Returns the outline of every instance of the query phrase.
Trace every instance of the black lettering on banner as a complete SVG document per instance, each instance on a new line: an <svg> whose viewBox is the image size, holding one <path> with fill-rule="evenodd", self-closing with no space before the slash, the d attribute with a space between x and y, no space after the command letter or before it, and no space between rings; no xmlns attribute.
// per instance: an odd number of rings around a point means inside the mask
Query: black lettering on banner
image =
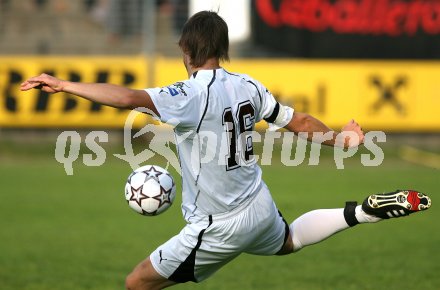
<svg viewBox="0 0 440 290"><path fill-rule="evenodd" d="M390 84L385 84L379 76L373 76L369 79L371 84L378 89L379 97L377 101L372 104L371 109L372 112L375 113L379 112L383 106L388 104L392 106L400 115L405 115L405 108L402 104L398 99L397 95L397 91L403 86L407 85L407 78L404 76L400 76L396 77L394 83Z"/></svg>
<svg viewBox="0 0 440 290"><path fill-rule="evenodd" d="M35 111L38 112L43 112L47 111L48 106L49 102L49 98L50 94L42 90L38 90L38 94L35 105ZM44 72L47 74L54 76L56 76L54 71L52 70L45 70Z"/></svg>
<svg viewBox="0 0 440 290"><path fill-rule="evenodd" d="M18 72L14 70L10 70L12 71L9 71L9 82L8 82L4 92L5 97L5 101L4 105L7 111L14 112L18 111L17 110L17 98L14 94L13 92L16 92L15 87L20 84L23 80L23 76Z"/></svg>
<svg viewBox="0 0 440 290"><path fill-rule="evenodd" d="M229 151L227 157L226 155L227 161L226 170L228 171L240 167L239 162L240 157L245 161L250 161L253 155L253 149L252 132L255 122L255 109L249 101L246 101L239 104L236 113L236 118L234 118L231 107L226 108L223 113L222 123L228 136L228 145Z"/></svg>
<svg viewBox="0 0 440 290"><path fill-rule="evenodd" d="M133 86L136 82L138 77L135 71L129 69L123 68L102 67L94 70L90 79L88 70L84 71L80 68L74 67L66 67L52 66L50 63L43 66L35 65L31 65L33 69L28 69L25 64L22 68L21 64L17 67L10 65L5 65L0 68L0 111L10 114L15 114L19 117L26 115L42 116L44 114L54 114L58 117L60 116L67 117L72 116L81 110L81 113L98 113L102 112L101 105L94 103L86 104L85 108L79 106L80 100L78 97L68 93L60 93L55 96L38 89L30 91L25 97L21 97L20 85L23 81L30 77L44 73L73 82L82 82L87 78L93 82L111 82L128 87ZM14 124L14 120L4 117L4 124ZM39 126L45 123L38 121L36 125L31 121L26 123L32 126ZM117 114L120 113L121 117L125 115L125 110L121 109L113 113ZM57 106L52 106L51 102L56 102ZM73 125L77 120L72 120ZM63 113L68 113L68 115L63 115ZM36 71L34 66L38 67Z"/></svg>
<svg viewBox="0 0 440 290"><path fill-rule="evenodd" d="M48 110L50 99L52 98L50 94L39 89L35 105L35 112L45 112ZM63 93L65 101L63 108L63 112L67 112L71 111L75 109L77 105L77 101L72 95L67 93ZM67 80L74 82L78 82L81 81L81 75L77 72L69 71ZM51 75L56 77L57 73L53 70L44 70L44 73Z"/></svg>
<svg viewBox="0 0 440 290"><path fill-rule="evenodd" d="M324 84L320 83L316 88L316 94L295 94L286 96L278 92L273 93L275 99L280 100L286 105L291 106L297 111L300 111L305 113L318 114L326 114L326 100L327 88Z"/></svg>
<svg viewBox="0 0 440 290"><path fill-rule="evenodd" d="M10 87L14 84L20 84L23 80L22 75L14 71L10 71L10 86L6 88L6 108L11 111L16 111L16 98L12 95L12 91ZM45 112L48 110L51 97L49 93L39 90L34 107L35 112ZM65 102L62 109L64 113L74 111L77 106L78 102L76 97L68 93L64 93ZM121 85L128 86L134 83L136 79L135 75L132 73L124 71L122 77L122 81ZM95 81L98 83L106 83L110 78L111 72L105 70L97 72ZM76 71L70 71L69 70L67 80L74 82L79 82L83 79L81 73ZM90 104L90 112L100 112L103 105L93 102ZM54 70L44 70L43 72L56 77L58 73Z"/></svg>

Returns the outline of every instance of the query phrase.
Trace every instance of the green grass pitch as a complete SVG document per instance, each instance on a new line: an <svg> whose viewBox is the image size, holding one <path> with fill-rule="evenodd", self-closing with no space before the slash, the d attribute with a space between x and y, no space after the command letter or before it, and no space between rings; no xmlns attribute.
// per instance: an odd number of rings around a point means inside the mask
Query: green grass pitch
<svg viewBox="0 0 440 290"><path fill-rule="evenodd" d="M0 289L38 290L43 289L123 289L126 274L160 244L178 232L184 224L180 210L180 189L174 205L165 213L156 217L142 217L128 207L123 196L124 183L131 170L126 163L111 156L102 167L86 167L78 161L74 164L74 176L67 176L52 155L54 145L47 148L47 154L19 151L14 154L14 149L0 150L0 229ZM190 283L179 285L174 289L342 289L347 290L440 289L440 213L437 208L440 175L438 170L408 163L399 159L392 148L385 155L385 162L380 167L365 167L360 165L359 153L347 161L345 170L337 170L329 152L325 154L319 166L285 167L275 160L273 166L263 166L263 175L281 212L289 223L304 212L315 209L342 207L347 200L362 201L367 194L401 188L413 188L428 193L434 202L432 208L424 213L371 225L362 225L338 234L319 244L305 248L296 254L280 257L262 257L243 254L209 279L199 284Z"/></svg>

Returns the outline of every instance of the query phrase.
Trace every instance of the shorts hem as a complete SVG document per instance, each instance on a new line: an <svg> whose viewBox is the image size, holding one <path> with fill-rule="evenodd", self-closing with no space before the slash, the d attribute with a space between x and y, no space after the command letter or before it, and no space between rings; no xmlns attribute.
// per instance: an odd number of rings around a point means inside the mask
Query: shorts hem
<svg viewBox="0 0 440 290"><path fill-rule="evenodd" d="M153 267L158 274L164 278L168 280L170 275L166 275L162 270L160 270L158 266L152 257L151 257L152 255L149 256L150 260L150 261Z"/></svg>

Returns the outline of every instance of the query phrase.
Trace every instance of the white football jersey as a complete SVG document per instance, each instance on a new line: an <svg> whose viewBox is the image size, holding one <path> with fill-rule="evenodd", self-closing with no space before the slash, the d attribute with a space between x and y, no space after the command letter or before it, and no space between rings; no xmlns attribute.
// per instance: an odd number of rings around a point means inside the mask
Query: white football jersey
<svg viewBox="0 0 440 290"><path fill-rule="evenodd" d="M280 106L269 91L257 81L246 75L231 73L221 68L214 70L200 70L193 74L190 79L161 88L146 89L153 101L162 121L174 125L175 134L182 175L182 209L184 217L188 222L197 221L207 216L230 211L244 202L258 192L264 184L261 177L261 169L256 163L253 155L252 134L255 124L263 119L272 124L280 116L279 112L283 111L283 118L276 123L281 127L287 124L293 116L293 109L283 107L280 111Z"/></svg>

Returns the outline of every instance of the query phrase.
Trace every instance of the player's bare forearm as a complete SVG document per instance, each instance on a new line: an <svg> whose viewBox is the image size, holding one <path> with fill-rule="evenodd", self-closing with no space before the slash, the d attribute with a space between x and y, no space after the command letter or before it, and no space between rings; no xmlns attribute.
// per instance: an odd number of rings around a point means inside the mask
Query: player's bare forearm
<svg viewBox="0 0 440 290"><path fill-rule="evenodd" d="M132 108L138 106L134 106L137 97L139 99L138 103L140 107L145 105L141 97L147 98L144 94L145 92L131 89L116 85L103 83L84 83L68 82L64 82L63 86L62 91L76 95L95 102L114 107L123 108Z"/></svg>
<svg viewBox="0 0 440 290"><path fill-rule="evenodd" d="M89 100L109 106L120 108L125 108L130 109L140 107L145 107L152 110L157 114L157 111L150 97L146 91L142 90L137 90L131 89L117 85L102 83L84 83L65 81L43 73L42 75L28 79L21 84L21 90L26 91L33 88L42 90L49 93L53 93L64 92L73 94Z"/></svg>
<svg viewBox="0 0 440 290"><path fill-rule="evenodd" d="M351 147L357 146L363 143L364 135L362 130L359 125L353 120L352 120L342 128L342 132L338 132L333 130L316 118L308 114L299 112L295 112L290 122L284 127L289 131L297 133L306 133L308 141L321 143L328 146ZM351 138L355 140L350 140Z"/></svg>
<svg viewBox="0 0 440 290"><path fill-rule="evenodd" d="M336 137L337 132L335 132L319 120L308 114L299 112L295 112L293 116L291 121L285 126L286 129L297 134L300 133L307 133L307 140L312 142L314 135L316 140L317 132L324 134L332 131L334 136L331 140L327 140L321 143L332 146L334 145L334 141Z"/></svg>

